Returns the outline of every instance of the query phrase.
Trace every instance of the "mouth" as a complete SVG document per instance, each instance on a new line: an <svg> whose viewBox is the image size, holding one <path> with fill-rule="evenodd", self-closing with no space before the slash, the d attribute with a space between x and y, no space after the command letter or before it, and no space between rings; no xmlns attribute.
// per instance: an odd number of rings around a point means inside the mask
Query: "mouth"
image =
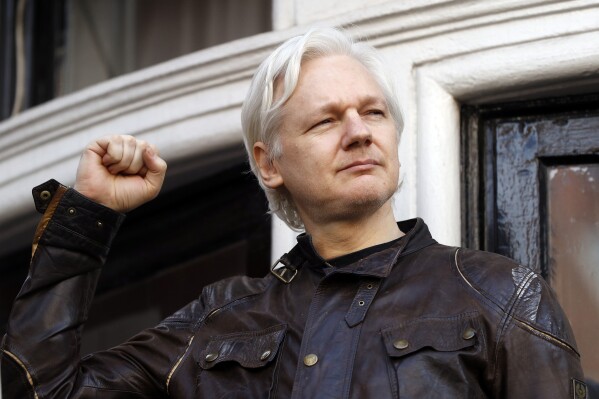
<svg viewBox="0 0 599 399"><path fill-rule="evenodd" d="M343 166L339 171L357 171L368 170L373 168L377 166L379 166L379 164L376 160L372 159L367 159L363 160L358 160Z"/></svg>

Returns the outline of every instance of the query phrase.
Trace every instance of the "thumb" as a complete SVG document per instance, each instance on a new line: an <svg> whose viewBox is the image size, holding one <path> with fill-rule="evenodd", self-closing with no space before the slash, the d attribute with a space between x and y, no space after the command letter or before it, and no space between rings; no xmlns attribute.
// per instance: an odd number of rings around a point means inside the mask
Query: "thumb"
<svg viewBox="0 0 599 399"><path fill-rule="evenodd" d="M167 165L165 161L157 155L156 150L150 146L148 146L143 153L143 157L144 163L147 169L145 177L146 183L153 187L156 191L160 190L164 180L167 167Z"/></svg>

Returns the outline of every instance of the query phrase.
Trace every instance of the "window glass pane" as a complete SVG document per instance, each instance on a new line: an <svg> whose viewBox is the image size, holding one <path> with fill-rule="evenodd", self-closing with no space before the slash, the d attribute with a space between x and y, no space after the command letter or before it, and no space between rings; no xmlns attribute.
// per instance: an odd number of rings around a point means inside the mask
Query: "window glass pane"
<svg viewBox="0 0 599 399"><path fill-rule="evenodd" d="M66 11L68 24L65 31L66 45L62 55L58 75L59 80L57 96L67 94L93 84L212 46L271 30L271 0L104 0L100 1L84 0L67 0Z"/></svg>
<svg viewBox="0 0 599 399"><path fill-rule="evenodd" d="M597 334L599 327L599 187L599 165L592 164L582 165L561 165L548 168L547 182L548 214L548 244L551 283L557 294L559 299L571 322L582 357L583 366L586 376L598 380L599 376L599 351L597 351Z"/></svg>

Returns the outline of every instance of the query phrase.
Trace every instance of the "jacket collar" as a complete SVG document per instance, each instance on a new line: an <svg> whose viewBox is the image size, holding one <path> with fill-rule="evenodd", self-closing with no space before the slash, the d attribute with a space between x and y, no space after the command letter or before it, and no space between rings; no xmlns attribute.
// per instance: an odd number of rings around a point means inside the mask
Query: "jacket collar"
<svg viewBox="0 0 599 399"><path fill-rule="evenodd" d="M370 255L355 263L342 268L334 268L318 255L313 245L311 236L305 233L297 237L298 244L287 254L283 256L286 262L296 269L302 266L312 268L325 274L342 273L378 277L384 277L388 276L392 268L400 257L417 251L436 242L432 237L427 226L421 218L398 222L398 227L407 235L391 247Z"/></svg>

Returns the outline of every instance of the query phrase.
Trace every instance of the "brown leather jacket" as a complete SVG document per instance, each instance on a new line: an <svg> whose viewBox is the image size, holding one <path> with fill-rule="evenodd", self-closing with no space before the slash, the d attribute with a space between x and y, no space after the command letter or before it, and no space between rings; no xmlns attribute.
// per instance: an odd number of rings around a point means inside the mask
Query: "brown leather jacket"
<svg viewBox="0 0 599 399"><path fill-rule="evenodd" d="M577 381L584 379L572 332L550 288L534 271L495 254L443 246L433 240L423 220L417 219L398 223L407 236L395 245L337 270L304 250L312 245L309 236L301 236L295 249L285 256L279 272L260 279L236 277L204 287L200 297L155 327L143 332L118 347L79 359L78 342L102 264L123 217L52 181L33 190L39 210L46 211L36 234L29 276L15 301L3 345L2 367L4 399L25 398L392 398L574 398Z"/></svg>

